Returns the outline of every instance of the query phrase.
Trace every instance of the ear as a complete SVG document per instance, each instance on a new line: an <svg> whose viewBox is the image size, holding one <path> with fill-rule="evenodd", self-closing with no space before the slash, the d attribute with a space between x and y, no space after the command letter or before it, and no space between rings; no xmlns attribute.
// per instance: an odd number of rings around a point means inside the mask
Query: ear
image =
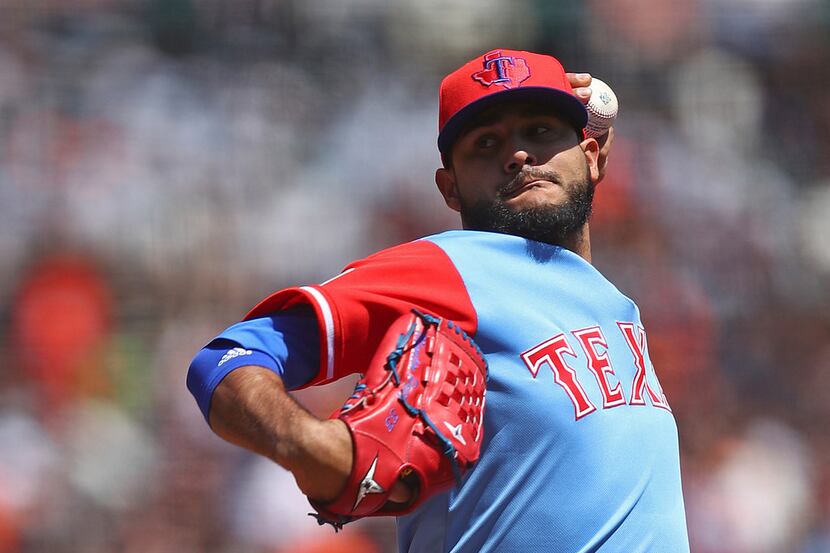
<svg viewBox="0 0 830 553"><path fill-rule="evenodd" d="M444 198L446 205L458 213L461 206L454 174L451 169L443 168L436 169L435 177L435 181L438 188Z"/></svg>
<svg viewBox="0 0 830 553"><path fill-rule="evenodd" d="M579 145L582 150L589 168L590 176L591 179L594 184L598 183L600 179L599 162L599 144L595 138L585 138Z"/></svg>

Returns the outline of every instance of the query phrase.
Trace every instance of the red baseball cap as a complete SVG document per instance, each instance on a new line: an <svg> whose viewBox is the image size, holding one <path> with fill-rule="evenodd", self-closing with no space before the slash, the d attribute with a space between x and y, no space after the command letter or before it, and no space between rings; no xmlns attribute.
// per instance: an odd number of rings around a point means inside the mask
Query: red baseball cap
<svg viewBox="0 0 830 553"><path fill-rule="evenodd" d="M552 56L517 50L495 49L470 61L444 78L440 86L439 109L439 128L438 147L443 156L447 155L465 124L480 111L496 103L508 99L512 101L531 101L544 103L573 124L576 129L584 129L588 116L583 102L575 96L560 62Z"/></svg>

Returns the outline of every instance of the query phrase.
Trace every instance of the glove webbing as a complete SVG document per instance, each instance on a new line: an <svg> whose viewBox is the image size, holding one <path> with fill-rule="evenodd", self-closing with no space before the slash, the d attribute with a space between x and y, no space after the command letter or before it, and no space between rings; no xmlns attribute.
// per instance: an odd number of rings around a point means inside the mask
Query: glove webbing
<svg viewBox="0 0 830 553"><path fill-rule="evenodd" d="M430 419L422 409L418 409L408 403L401 392L399 400L410 415L418 417L432 430L443 447L442 454L449 459L457 485L461 485L461 475L456 458L456 450L452 443ZM407 349L406 344L414 333L416 325L413 323L406 334L402 334L397 343L397 347L387 356L387 367L391 370L396 383L400 382L397 372L397 364ZM412 312L422 319L425 328L418 341L426 337L426 326L441 324L439 319L413 308ZM456 333L461 329L456 325Z"/></svg>

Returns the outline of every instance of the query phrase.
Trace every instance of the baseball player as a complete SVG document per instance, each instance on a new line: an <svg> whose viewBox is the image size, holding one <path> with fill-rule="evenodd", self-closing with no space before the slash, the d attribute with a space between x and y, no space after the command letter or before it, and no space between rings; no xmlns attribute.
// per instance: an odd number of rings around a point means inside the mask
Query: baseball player
<svg viewBox="0 0 830 553"><path fill-rule="evenodd" d="M213 430L222 438L266 456L291 471L324 520L339 515L341 523L370 513L359 510L377 493L376 514L398 514L399 548L408 552L622 552L681 552L689 550L681 488L677 425L649 357L646 334L637 306L592 266L588 219L607 150L583 133L587 118L583 100L589 77L566 74L555 57L530 52L501 49L484 53L447 76L441 83L438 145L443 163L434 180L447 205L460 214L463 227L396 246L353 263L327 283L283 289L264 299L239 323L228 328L196 355L188 373L188 386ZM430 386L429 377L395 388L403 352L407 368L418 371L422 359L447 395L467 390L459 378L426 355L442 331L452 336L452 329L469 344L463 363L452 353L449 357L467 368L485 359L466 374L487 370L486 401L462 397L457 402L481 404L484 413L480 436L474 427L439 420L426 399L413 408L411 387ZM360 383L338 416L321 421L300 407L286 392L379 368L388 374L381 385ZM391 387L399 404L375 418L380 429L362 428L346 414L358 404L368 419L382 386ZM432 487L439 464L458 460L462 444L474 439L477 448L456 484ZM412 441L392 456L409 470L390 473L386 453L400 419L415 418ZM392 326L401 337L397 342L378 353ZM423 451L425 442L434 452L407 457L410 451ZM418 323L410 310L432 314ZM382 471L394 475L381 482Z"/></svg>

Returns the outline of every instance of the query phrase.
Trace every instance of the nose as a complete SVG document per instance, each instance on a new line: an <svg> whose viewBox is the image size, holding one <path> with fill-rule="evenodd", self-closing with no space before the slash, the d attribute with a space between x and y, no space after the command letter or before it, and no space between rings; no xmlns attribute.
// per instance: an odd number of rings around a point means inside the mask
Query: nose
<svg viewBox="0 0 830 553"><path fill-rule="evenodd" d="M536 165L536 157L532 154L524 150L516 148L512 153L506 162L504 168L507 173L514 173L519 171L525 165Z"/></svg>

